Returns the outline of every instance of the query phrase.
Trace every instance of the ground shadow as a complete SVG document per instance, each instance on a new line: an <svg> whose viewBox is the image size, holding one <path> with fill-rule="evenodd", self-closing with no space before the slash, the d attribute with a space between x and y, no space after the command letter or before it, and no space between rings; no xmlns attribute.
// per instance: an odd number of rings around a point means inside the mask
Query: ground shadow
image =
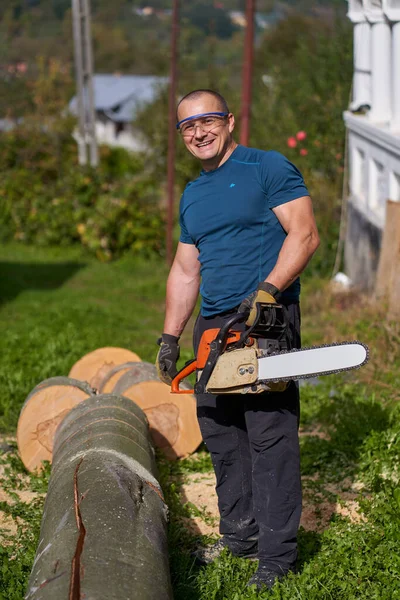
<svg viewBox="0 0 400 600"><path fill-rule="evenodd" d="M332 401L328 403L322 403L320 410L316 412L313 421L319 424L326 433L326 437L310 436L303 437L301 441L301 466L303 475L313 475L317 473L323 473L332 481L337 481L357 473L358 466L363 454L364 442L373 431L384 432L390 425L390 411L380 403L368 397L354 396L354 390L342 391L338 390L337 394L332 396Z"/></svg>
<svg viewBox="0 0 400 600"><path fill-rule="evenodd" d="M300 571L302 570L304 565L308 563L320 550L321 546L321 534L315 531L307 530L300 528L298 535L298 555L297 570Z"/></svg>
<svg viewBox="0 0 400 600"><path fill-rule="evenodd" d="M17 297L21 292L28 290L52 290L60 287L78 271L85 266L85 263L73 262L45 263L35 263L31 262L27 263L10 262L0 261L0 305L11 301Z"/></svg>

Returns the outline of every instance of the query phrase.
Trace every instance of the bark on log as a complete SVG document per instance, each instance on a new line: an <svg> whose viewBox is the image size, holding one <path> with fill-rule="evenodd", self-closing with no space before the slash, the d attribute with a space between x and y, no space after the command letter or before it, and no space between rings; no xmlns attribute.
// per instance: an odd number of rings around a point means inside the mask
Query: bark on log
<svg viewBox="0 0 400 600"><path fill-rule="evenodd" d="M66 377L54 377L45 380L36 386L28 396L21 410L17 428L17 441L20 456L26 468L30 471L39 470L44 460L51 461L55 431L60 423L74 406L94 394L94 390L87 383Z"/></svg>
<svg viewBox="0 0 400 600"><path fill-rule="evenodd" d="M96 350L86 355L74 364L70 371L69 376L82 381L87 381L93 388L100 389L104 379L115 366L128 362L139 362L141 359L137 354L127 349L114 347L104 347Z"/></svg>
<svg viewBox="0 0 400 600"><path fill-rule="evenodd" d="M113 391L117 394L122 394L133 401L144 410L149 421L151 433L154 445L161 449L167 458L171 460L187 456L196 450L200 444L202 439L196 415L196 402L193 395L181 395L171 394L169 387L158 380L156 368L151 363L141 362L132 366L118 381Z"/></svg>
<svg viewBox="0 0 400 600"><path fill-rule="evenodd" d="M110 394L90 398L73 409L65 418L56 433L52 471L44 509L39 543L25 600L145 600L172 600L168 561L166 530L167 510L157 478L153 447L150 441L147 420L143 412L131 400Z"/></svg>
<svg viewBox="0 0 400 600"><path fill-rule="evenodd" d="M133 367L137 366L137 362L130 361L116 366L107 373L102 382L99 388L99 393L103 394L106 393L111 393L114 389L117 383L121 377Z"/></svg>

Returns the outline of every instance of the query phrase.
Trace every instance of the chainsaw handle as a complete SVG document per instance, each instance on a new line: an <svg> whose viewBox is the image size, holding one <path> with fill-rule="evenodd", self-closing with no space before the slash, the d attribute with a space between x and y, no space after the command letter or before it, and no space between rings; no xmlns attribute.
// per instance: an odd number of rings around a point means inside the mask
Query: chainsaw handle
<svg viewBox="0 0 400 600"><path fill-rule="evenodd" d="M231 327L235 324L243 321L249 316L245 313L236 313L230 317L222 327L212 347L207 364L196 386L200 390L204 384L203 380L207 381L215 365L217 358L222 352L224 347ZM179 388L180 382L197 369L197 360L193 359L180 370L171 382L171 393L178 394L193 394L196 390L191 389L185 390Z"/></svg>
<svg viewBox="0 0 400 600"><path fill-rule="evenodd" d="M201 394L206 392L206 387L209 379L214 369L219 356L221 355L225 348L229 333L232 326L243 321L247 318L247 314L244 312L238 312L229 317L223 325L214 341L210 345L210 352L208 356L207 361L203 369L199 379L195 385L194 390L196 394Z"/></svg>
<svg viewBox="0 0 400 600"><path fill-rule="evenodd" d="M171 383L171 393L178 394L193 394L195 390L191 389L179 389L180 382L192 373L196 371L197 363L196 359L193 359L180 370L174 378Z"/></svg>

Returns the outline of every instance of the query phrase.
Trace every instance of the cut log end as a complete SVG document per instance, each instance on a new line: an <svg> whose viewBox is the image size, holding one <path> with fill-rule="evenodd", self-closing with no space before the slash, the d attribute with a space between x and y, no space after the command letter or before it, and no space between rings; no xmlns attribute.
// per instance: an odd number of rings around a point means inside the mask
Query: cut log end
<svg viewBox="0 0 400 600"><path fill-rule="evenodd" d="M196 450L200 444L202 439L196 415L196 402L193 395L184 396L171 394L169 386L154 379L157 377L155 368L147 363L140 363L121 377L115 388L115 393L119 393L132 400L143 409L149 421L150 431L154 445L162 450L165 456L169 459L183 458Z"/></svg>
<svg viewBox="0 0 400 600"><path fill-rule="evenodd" d="M21 411L17 428L17 440L20 456L26 468L30 471L41 470L43 461L51 461L55 433L57 428L72 408L89 397L93 392L85 383L68 378L51 378L39 384L28 397Z"/></svg>
<svg viewBox="0 0 400 600"><path fill-rule="evenodd" d="M87 381L93 388L101 389L103 382L111 371L117 366L129 362L140 362L141 360L137 354L127 349L114 347L104 347L96 350L86 355L74 364L70 371L69 376L83 381Z"/></svg>

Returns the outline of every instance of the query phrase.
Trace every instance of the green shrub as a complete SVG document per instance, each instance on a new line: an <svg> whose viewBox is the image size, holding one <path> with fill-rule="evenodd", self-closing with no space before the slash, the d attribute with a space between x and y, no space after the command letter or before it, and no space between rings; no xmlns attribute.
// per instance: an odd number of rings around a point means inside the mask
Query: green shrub
<svg viewBox="0 0 400 600"><path fill-rule="evenodd" d="M159 206L160 186L145 172L143 161L137 156L129 154L121 149L101 148L101 166L96 170L89 168L83 169L75 165L76 149L69 139L53 137L34 131L30 139L26 128L3 136L0 142L0 199L0 239L5 240L13 239L42 246L81 244L101 260L108 260L120 255L128 249L145 256L155 253L162 253L164 236L163 213Z"/></svg>

